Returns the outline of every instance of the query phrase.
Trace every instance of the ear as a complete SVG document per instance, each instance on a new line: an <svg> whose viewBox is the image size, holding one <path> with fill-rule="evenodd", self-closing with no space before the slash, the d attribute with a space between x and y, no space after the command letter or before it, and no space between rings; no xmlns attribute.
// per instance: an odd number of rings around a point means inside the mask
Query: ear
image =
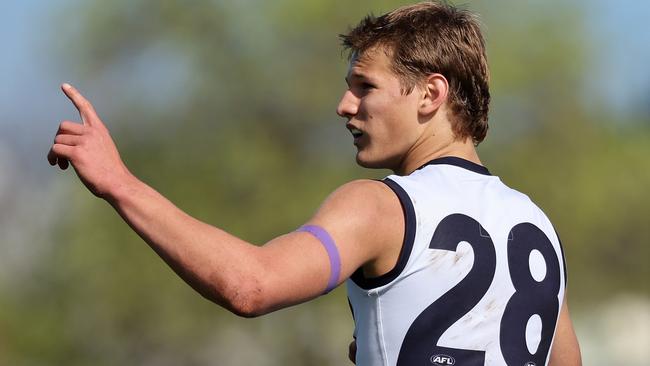
<svg viewBox="0 0 650 366"><path fill-rule="evenodd" d="M437 111L447 100L449 89L449 84L445 77L441 74L436 73L434 74L430 74L426 79L423 86L422 95L419 108L419 113L422 115L430 115Z"/></svg>

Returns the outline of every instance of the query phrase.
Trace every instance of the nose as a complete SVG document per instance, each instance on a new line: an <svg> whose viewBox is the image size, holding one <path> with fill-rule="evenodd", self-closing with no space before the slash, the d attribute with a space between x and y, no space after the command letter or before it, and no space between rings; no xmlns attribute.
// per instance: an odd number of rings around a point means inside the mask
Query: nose
<svg viewBox="0 0 650 366"><path fill-rule="evenodd" d="M359 100L350 90L346 90L341 99L337 107L336 111L339 116L349 118L357 114L358 110L358 106Z"/></svg>

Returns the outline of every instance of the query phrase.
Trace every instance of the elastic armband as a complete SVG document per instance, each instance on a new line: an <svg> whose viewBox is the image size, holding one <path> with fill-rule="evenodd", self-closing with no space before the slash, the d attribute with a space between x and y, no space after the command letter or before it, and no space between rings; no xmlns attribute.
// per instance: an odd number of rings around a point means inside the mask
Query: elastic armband
<svg viewBox="0 0 650 366"><path fill-rule="evenodd" d="M298 232L307 232L313 235L319 240L326 250L329 258L331 272L327 287L324 294L328 293L336 287L337 285L341 270L341 264L339 252L334 241L327 231L321 227L316 225L305 225L295 230Z"/></svg>

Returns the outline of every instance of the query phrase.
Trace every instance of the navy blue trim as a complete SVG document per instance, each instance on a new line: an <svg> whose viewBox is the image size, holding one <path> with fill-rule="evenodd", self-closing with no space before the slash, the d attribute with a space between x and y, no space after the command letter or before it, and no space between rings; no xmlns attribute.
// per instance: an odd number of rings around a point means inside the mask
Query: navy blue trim
<svg viewBox="0 0 650 366"><path fill-rule="evenodd" d="M355 316L353 307L350 299L349 296L347 298L349 307L350 309L353 320L355 320Z"/></svg>
<svg viewBox="0 0 650 366"><path fill-rule="evenodd" d="M357 269L350 278L356 285L363 289L367 290L383 286L389 283L398 277L404 269L411 254L415 238L416 228L416 220L415 211L411 199L404 189L398 183L388 178L384 178L381 182L387 185L397 196L401 204L403 210L405 222L405 232L401 250L395 267L388 272L378 277L366 278L363 272L363 268Z"/></svg>
<svg viewBox="0 0 650 366"><path fill-rule="evenodd" d="M443 164L452 165L466 169L480 174L487 175L492 175L487 168L483 166L462 158L457 157L453 156L446 156L448 157L443 157L432 160L426 163L417 169L418 170L423 168L429 165L434 165Z"/></svg>
<svg viewBox="0 0 650 366"><path fill-rule="evenodd" d="M562 258L563 267L564 273L564 278L565 290L566 292L566 288L568 281L568 277L567 270L566 259L563 247L562 242L556 229L554 228L559 244Z"/></svg>

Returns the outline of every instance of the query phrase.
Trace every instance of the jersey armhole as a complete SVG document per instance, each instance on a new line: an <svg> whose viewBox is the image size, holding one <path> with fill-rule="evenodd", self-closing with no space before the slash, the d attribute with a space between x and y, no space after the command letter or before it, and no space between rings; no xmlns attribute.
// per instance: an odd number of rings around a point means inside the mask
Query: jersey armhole
<svg viewBox="0 0 650 366"><path fill-rule="evenodd" d="M564 281L565 289L568 283L568 278L566 260L565 253L563 248L562 241L559 236L556 229L554 228L555 233L558 240L560 251L562 258L563 269L564 275Z"/></svg>
<svg viewBox="0 0 650 366"><path fill-rule="evenodd" d="M388 272L380 276L368 278L364 275L362 266L357 269L350 278L356 285L363 289L368 290L383 286L395 280L402 272L405 268L413 248L416 230L416 217L413 204L407 192L395 181L389 178L380 181L388 186L397 196L402 207L405 223L405 229L403 243L395 266Z"/></svg>

